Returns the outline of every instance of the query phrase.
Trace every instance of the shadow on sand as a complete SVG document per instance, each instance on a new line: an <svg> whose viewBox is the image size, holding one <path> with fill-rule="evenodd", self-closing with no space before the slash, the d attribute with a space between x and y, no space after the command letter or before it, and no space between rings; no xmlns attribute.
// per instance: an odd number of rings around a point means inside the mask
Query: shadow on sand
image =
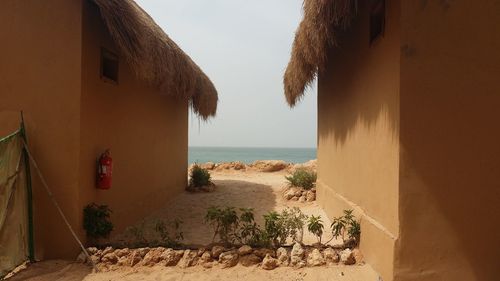
<svg viewBox="0 0 500 281"><path fill-rule="evenodd" d="M151 226L159 219L167 221L173 221L178 218L183 222L181 228L184 237L183 244L190 246L205 246L212 243L213 231L209 225L204 223L204 219L207 209L212 206L243 208L253 208L257 223L263 224L262 215L275 208L276 204L276 194L271 187L272 186L243 180L214 180L216 187L215 192L203 193L192 193L184 192L171 199L163 208L155 212L135 225L140 227L142 223L145 232L150 231ZM123 239L123 235L118 235L116 239Z"/></svg>

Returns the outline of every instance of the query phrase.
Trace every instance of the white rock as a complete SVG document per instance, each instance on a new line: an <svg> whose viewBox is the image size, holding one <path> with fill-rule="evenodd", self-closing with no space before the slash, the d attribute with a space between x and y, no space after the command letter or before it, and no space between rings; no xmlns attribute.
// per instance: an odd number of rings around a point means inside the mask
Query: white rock
<svg viewBox="0 0 500 281"><path fill-rule="evenodd" d="M240 257L239 260L240 264L247 267L250 266L252 266L258 264L262 261L262 258L261 258L254 254L250 254Z"/></svg>
<svg viewBox="0 0 500 281"><path fill-rule="evenodd" d="M217 246L217 245L212 248L211 253L212 257L217 259L218 257L219 259L220 254L225 251L224 247L220 246Z"/></svg>
<svg viewBox="0 0 500 281"><path fill-rule="evenodd" d="M351 265L356 263L355 257L350 249L346 249L342 251L341 250L340 256L340 260L343 264L347 265Z"/></svg>
<svg viewBox="0 0 500 281"><path fill-rule="evenodd" d="M227 251L229 252L224 252L220 254L219 259L219 263L221 264L221 268L226 268L235 266L238 262L238 255L236 251Z"/></svg>
<svg viewBox="0 0 500 281"><path fill-rule="evenodd" d="M238 254L241 256L251 254L253 250L252 247L251 247L247 245L245 245L241 246L238 250Z"/></svg>
<svg viewBox="0 0 500 281"><path fill-rule="evenodd" d="M179 251L174 250L169 248L164 251L161 256L162 264L165 266L175 266L183 256L184 255L184 251L181 250Z"/></svg>
<svg viewBox="0 0 500 281"><path fill-rule="evenodd" d="M308 255L307 260L307 265L310 266L320 266L325 264L326 263L324 258L320 251L317 249L315 249Z"/></svg>
<svg viewBox="0 0 500 281"><path fill-rule="evenodd" d="M261 264L262 269L269 270L275 269L279 264L279 261L276 259L272 257L268 254L263 258L262 265Z"/></svg>
<svg viewBox="0 0 500 281"><path fill-rule="evenodd" d="M307 202L311 202L315 200L316 198L316 194L314 192L310 191L309 190L306 194L306 200Z"/></svg>
<svg viewBox="0 0 500 281"><path fill-rule="evenodd" d="M327 263L330 264L338 263L340 259L340 258L337 252L333 249L329 247L323 251L323 255Z"/></svg>
<svg viewBox="0 0 500 281"><path fill-rule="evenodd" d="M181 268L185 268L196 265L198 259L197 252L197 251L187 249L189 250L185 250L183 255L181 259L179 261L177 265L178 266Z"/></svg>
<svg viewBox="0 0 500 281"><path fill-rule="evenodd" d="M302 247L299 243L295 243L292 249L290 259L290 265L296 267L300 267L298 268L305 266L305 262L303 261L304 253L305 253L303 248Z"/></svg>
<svg viewBox="0 0 500 281"><path fill-rule="evenodd" d="M281 247L277 249L277 254L276 252L277 258L281 266L288 266L289 264L289 259L288 254L286 249L282 247Z"/></svg>
<svg viewBox="0 0 500 281"><path fill-rule="evenodd" d="M166 249L162 247L157 247L159 248L154 248L149 251L144 257L142 261L141 265L148 266L152 266L157 264L161 261L163 256L162 255L166 250Z"/></svg>

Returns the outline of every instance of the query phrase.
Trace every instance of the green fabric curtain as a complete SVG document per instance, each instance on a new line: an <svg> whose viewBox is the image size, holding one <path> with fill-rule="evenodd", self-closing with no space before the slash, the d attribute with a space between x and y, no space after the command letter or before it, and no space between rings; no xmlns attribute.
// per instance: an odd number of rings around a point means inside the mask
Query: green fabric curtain
<svg viewBox="0 0 500 281"><path fill-rule="evenodd" d="M28 201L26 169L23 154L23 141L21 132L19 131L6 137L0 139L0 277L6 274L19 265L28 260L29 256L29 226Z"/></svg>

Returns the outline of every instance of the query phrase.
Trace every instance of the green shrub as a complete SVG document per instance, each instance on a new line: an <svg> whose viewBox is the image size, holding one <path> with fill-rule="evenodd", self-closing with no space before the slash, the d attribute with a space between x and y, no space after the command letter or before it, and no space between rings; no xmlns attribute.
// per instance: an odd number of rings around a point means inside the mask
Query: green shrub
<svg viewBox="0 0 500 281"><path fill-rule="evenodd" d="M334 218L331 226L332 230L333 238L341 237L343 242L345 243L345 239L346 231L348 239L354 242L354 246L357 246L359 244L361 231L359 221L356 220L353 214L353 210L344 210L344 215L339 217Z"/></svg>
<svg viewBox="0 0 500 281"><path fill-rule="evenodd" d="M94 203L91 203L84 208L83 216L84 214L83 222L83 226L86 232L87 237L93 242L91 243L96 243L99 238L107 238L113 229L113 225L110 219L111 210L105 205L98 205Z"/></svg>
<svg viewBox="0 0 500 281"><path fill-rule="evenodd" d="M283 226L286 237L291 237L292 241L302 243L305 223L308 217L304 214L302 212L297 206L293 208L287 208L282 211L280 215L280 218L282 221L281 225Z"/></svg>
<svg viewBox="0 0 500 281"><path fill-rule="evenodd" d="M240 224L236 234L238 241L242 244L246 244L252 246L252 247L257 246L265 246L266 242L263 235L264 233L260 226L255 222L254 218L253 209L249 208L240 208L241 213L239 218Z"/></svg>
<svg viewBox="0 0 500 281"><path fill-rule="evenodd" d="M293 174L285 177L291 186L300 187L308 190L314 187L315 183L317 179L317 174L314 172L310 170L302 168L303 169L299 169L295 170Z"/></svg>
<svg viewBox="0 0 500 281"><path fill-rule="evenodd" d="M177 247L181 245L180 241L184 239L182 230L180 232L180 228L183 222L176 218L173 222L166 222L162 220L157 220L155 223L155 231L159 237L159 241L155 246L160 246L168 248Z"/></svg>
<svg viewBox="0 0 500 281"><path fill-rule="evenodd" d="M345 232L346 224L345 220L343 216L339 216L341 217L335 217L333 218L331 226L332 230L333 238L337 239L335 238L341 237L344 242L345 236Z"/></svg>
<svg viewBox="0 0 500 281"><path fill-rule="evenodd" d="M307 218L297 207L284 209L282 212L271 211L263 216L265 224L263 228L256 223L254 216L253 209L249 208L239 208L240 215L236 212L235 208L231 207L220 208L218 207L209 207L205 217L205 222L210 224L214 229L213 241L218 236L223 243L230 244L236 242L249 245L253 247L271 247L269 246L279 247L285 244L290 237L292 241L302 242L304 228Z"/></svg>
<svg viewBox="0 0 500 281"><path fill-rule="evenodd" d="M282 218L281 218L280 214L275 211L272 211L263 216L265 223L264 227L265 235L264 237L269 240L269 241L273 246L278 247L286 242L287 235Z"/></svg>
<svg viewBox="0 0 500 281"><path fill-rule="evenodd" d="M315 235L317 238L319 244L321 244L322 237L323 233L324 226L320 216L316 216L312 215L313 216L309 217L308 224L308 231Z"/></svg>
<svg viewBox="0 0 500 281"><path fill-rule="evenodd" d="M132 226L126 229L126 234L130 234L131 237L132 235L132 241L127 241L127 245L128 244L132 247L136 248L137 247L144 247L148 246L148 241L145 236L145 224L143 223L142 222L140 226Z"/></svg>
<svg viewBox="0 0 500 281"><path fill-rule="evenodd" d="M206 169L201 168L198 164L194 164L190 172L189 178L189 185L193 187L198 187L207 186L211 184L211 176L208 170Z"/></svg>
<svg viewBox="0 0 500 281"><path fill-rule="evenodd" d="M214 207L209 207L205 216L205 222L210 224L214 230L213 242L218 235L221 242L224 242L226 244L230 244L234 241L235 237L235 232L238 226L239 220L237 213L233 207L229 207L221 208L212 206Z"/></svg>

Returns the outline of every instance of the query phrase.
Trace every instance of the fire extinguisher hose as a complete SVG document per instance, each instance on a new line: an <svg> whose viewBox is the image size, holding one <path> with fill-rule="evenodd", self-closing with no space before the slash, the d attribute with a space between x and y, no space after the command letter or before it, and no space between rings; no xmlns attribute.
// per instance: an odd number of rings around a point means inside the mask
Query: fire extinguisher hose
<svg viewBox="0 0 500 281"><path fill-rule="evenodd" d="M47 192L49 197L59 213L72 235L79 245L83 252L91 263L95 271L98 272L97 266L91 258L88 252L76 234L59 205L52 193L46 181L30 151L26 142L23 140L24 147L40 179L42 184Z"/></svg>

